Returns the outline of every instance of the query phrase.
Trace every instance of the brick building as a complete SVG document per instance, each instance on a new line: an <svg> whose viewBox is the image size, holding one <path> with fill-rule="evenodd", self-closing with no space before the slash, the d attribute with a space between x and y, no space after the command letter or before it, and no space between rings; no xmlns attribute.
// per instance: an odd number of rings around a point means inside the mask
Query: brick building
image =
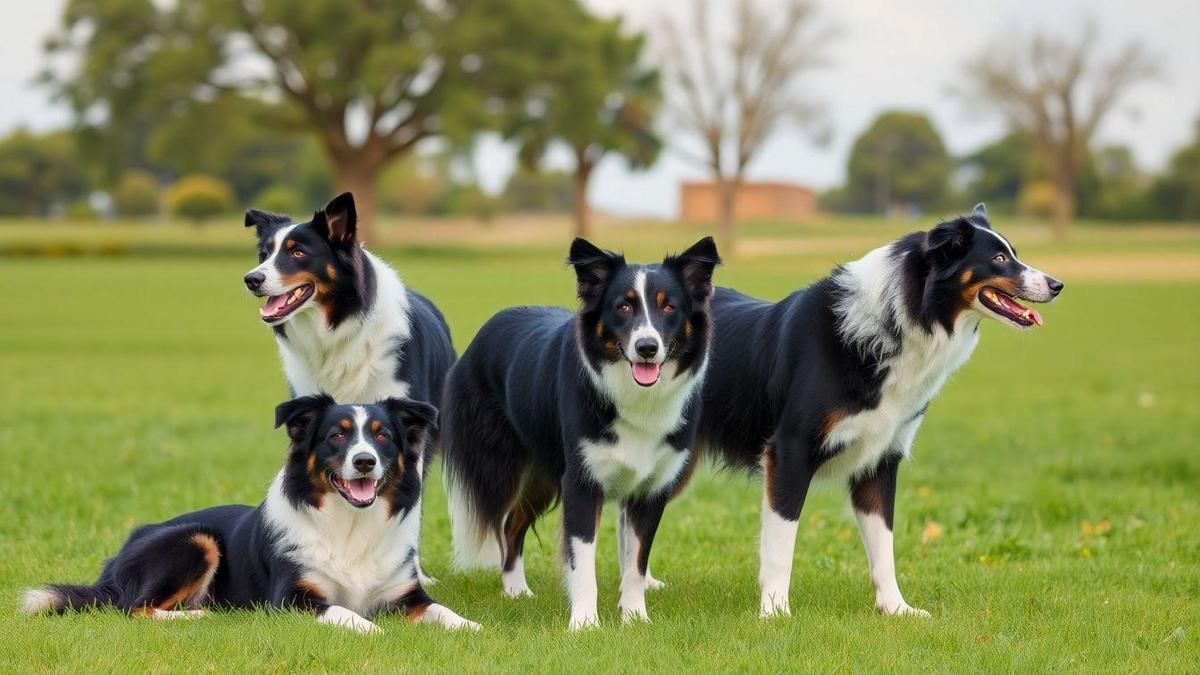
<svg viewBox="0 0 1200 675"><path fill-rule="evenodd" d="M737 219L792 220L811 218L817 214L816 199L812 190L802 186L781 182L757 182L747 181L742 184L735 203ZM717 184L711 181L684 181L681 186L680 216L683 221L715 221L719 219L719 190Z"/></svg>

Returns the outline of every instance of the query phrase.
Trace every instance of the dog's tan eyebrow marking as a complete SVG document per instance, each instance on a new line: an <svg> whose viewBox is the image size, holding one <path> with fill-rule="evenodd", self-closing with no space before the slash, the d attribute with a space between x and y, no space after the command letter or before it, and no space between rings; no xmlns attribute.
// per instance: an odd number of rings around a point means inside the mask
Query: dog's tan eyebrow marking
<svg viewBox="0 0 1200 675"><path fill-rule="evenodd" d="M289 249L289 250L296 247L297 243L294 239L289 239L285 241L285 248Z"/></svg>
<svg viewBox="0 0 1200 675"><path fill-rule="evenodd" d="M665 291L659 290L656 295L656 301L659 308L661 308L665 305L666 295Z"/></svg>
<svg viewBox="0 0 1200 675"><path fill-rule="evenodd" d="M382 423L378 420L371 420L370 427L373 432L378 432L382 427Z"/></svg>
<svg viewBox="0 0 1200 675"><path fill-rule="evenodd" d="M352 421L348 418L343 418L345 419L340 420L339 424L343 430L350 430L353 425Z"/></svg>
<svg viewBox="0 0 1200 675"><path fill-rule="evenodd" d="M637 300L637 292L631 289L627 291L625 295L627 299L632 300Z"/></svg>

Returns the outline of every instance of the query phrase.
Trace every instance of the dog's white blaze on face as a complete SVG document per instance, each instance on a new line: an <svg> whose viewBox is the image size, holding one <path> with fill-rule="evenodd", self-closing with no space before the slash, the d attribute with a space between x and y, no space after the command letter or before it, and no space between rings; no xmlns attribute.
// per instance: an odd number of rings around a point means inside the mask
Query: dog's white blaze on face
<svg viewBox="0 0 1200 675"><path fill-rule="evenodd" d="M382 460L375 448L368 440L372 433L367 426L369 416L364 406L353 406L356 437L354 442L346 449L340 473L342 478L348 480L364 477L353 465L353 458L360 453L368 453L376 460L373 470L365 475L375 480L381 480L383 472Z"/></svg>
<svg viewBox="0 0 1200 675"><path fill-rule="evenodd" d="M661 334L654 326L650 315L649 304L646 291L646 270L637 271L634 284L634 289L638 299L641 319L630 335L628 343L625 347L626 356L629 361L634 363L646 360L637 353L635 346L640 339L649 338L655 341L658 348L655 356L648 362L659 363L665 362L666 352Z"/></svg>
<svg viewBox="0 0 1200 675"><path fill-rule="evenodd" d="M265 276L265 280L260 290L270 296L280 295L293 290L284 285L276 264L276 258L287 236L297 225L293 224L281 228L273 234L271 252L264 261L250 272L262 272Z"/></svg>

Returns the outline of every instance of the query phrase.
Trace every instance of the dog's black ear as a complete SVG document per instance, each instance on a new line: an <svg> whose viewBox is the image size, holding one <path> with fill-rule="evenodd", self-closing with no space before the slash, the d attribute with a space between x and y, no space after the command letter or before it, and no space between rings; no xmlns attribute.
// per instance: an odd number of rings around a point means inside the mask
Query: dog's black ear
<svg viewBox="0 0 1200 675"><path fill-rule="evenodd" d="M577 279L577 296L587 307L591 307L598 301L605 284L617 270L626 265L623 255L601 249L584 239L578 237L573 240L567 262L575 268Z"/></svg>
<svg viewBox="0 0 1200 675"><path fill-rule="evenodd" d="M325 230L325 235L333 245L347 248L353 246L356 240L356 233L357 217L353 195L349 192L345 192L332 199L320 212Z"/></svg>
<svg viewBox="0 0 1200 675"><path fill-rule="evenodd" d="M259 237L278 226L290 223L290 217L286 215L266 212L251 208L246 211L244 221L244 227L255 227L256 233Z"/></svg>
<svg viewBox="0 0 1200 675"><path fill-rule="evenodd" d="M420 452L422 444L426 435L437 427L438 411L433 405L425 402L393 397L382 400L376 404L386 410L398 432L403 433L410 446Z"/></svg>
<svg viewBox="0 0 1200 675"><path fill-rule="evenodd" d="M980 202L973 209L971 213L972 221L975 225L989 229L991 229L986 208L984 203Z"/></svg>
<svg viewBox="0 0 1200 675"><path fill-rule="evenodd" d="M974 236L975 226L964 218L959 218L954 220L940 223L928 232L926 236L926 255L933 263L942 264L962 256L971 245Z"/></svg>
<svg viewBox="0 0 1200 675"><path fill-rule="evenodd" d="M330 406L335 405L334 399L325 394L301 397L279 404L275 412L275 428L285 424L288 435L293 443L300 443L307 437L312 426Z"/></svg>
<svg viewBox="0 0 1200 675"><path fill-rule="evenodd" d="M677 271L689 293L696 302L705 302L713 293L712 279L714 268L722 262L717 250L716 243L712 237L704 237L682 253L665 258L663 262L664 267Z"/></svg>

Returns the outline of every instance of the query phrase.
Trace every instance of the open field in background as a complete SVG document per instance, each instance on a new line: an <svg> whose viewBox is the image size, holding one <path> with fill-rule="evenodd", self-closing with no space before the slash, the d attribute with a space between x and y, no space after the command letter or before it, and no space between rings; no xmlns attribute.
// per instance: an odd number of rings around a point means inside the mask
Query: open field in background
<svg viewBox="0 0 1200 675"><path fill-rule="evenodd" d="M527 557L534 600L502 599L497 575L450 573L448 524L439 468L428 492L423 552L428 570L443 581L431 590L437 599L486 626L481 634L455 634L384 617L385 636L364 638L317 626L308 616L239 612L168 624L134 621L112 613L32 619L15 615L20 589L44 581L90 581L133 526L220 502L257 502L284 455L284 435L271 429L272 409L287 394L272 340L239 280L252 261L251 236L236 218L198 230L185 226L0 225L0 251L58 253L69 257L0 256L0 411L0 450L8 475L0 505L0 658L4 670L314 670L347 671L617 670L1020 671L1194 672L1200 655L1200 227L1077 227L1066 244L1053 244L1035 224L1003 227L1026 261L1062 277L1068 285L1061 300L1043 311L1047 326L1021 334L990 323L977 353L935 402L900 479L896 533L899 579L908 601L934 613L928 621L877 617L859 537L840 490L816 490L802 518L792 588L793 617L761 623L757 618L758 484L740 475L706 469L667 511L651 564L669 588L648 596L653 625L619 626L613 512L609 508L600 535L601 630L567 635L567 608L555 556L557 513L544 521ZM396 222L380 231L383 255L445 310L460 351L491 312L519 303L572 303L573 281L562 263L569 236L565 221L501 222L484 231L471 224ZM752 224L717 282L774 299L917 224L833 220L797 226ZM602 223L594 239L642 259L690 244L705 228L651 223Z"/></svg>

